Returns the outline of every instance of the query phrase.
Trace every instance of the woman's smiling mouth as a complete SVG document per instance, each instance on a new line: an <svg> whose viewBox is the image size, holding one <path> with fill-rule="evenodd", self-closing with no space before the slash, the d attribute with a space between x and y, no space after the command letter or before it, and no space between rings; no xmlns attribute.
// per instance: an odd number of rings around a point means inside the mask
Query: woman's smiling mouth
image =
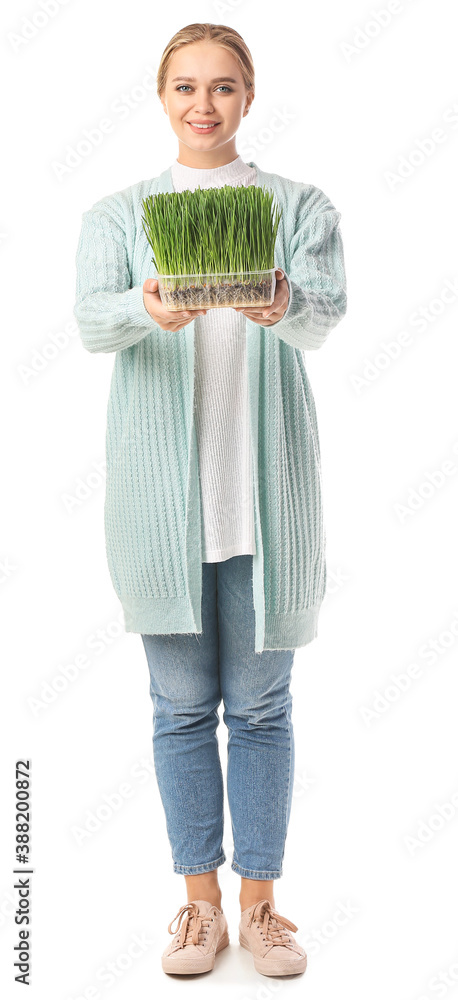
<svg viewBox="0 0 458 1000"><path fill-rule="evenodd" d="M189 124L193 132L197 134L209 134L213 132L220 123L221 122L214 122L213 124L207 123L198 124L188 121L187 123Z"/></svg>

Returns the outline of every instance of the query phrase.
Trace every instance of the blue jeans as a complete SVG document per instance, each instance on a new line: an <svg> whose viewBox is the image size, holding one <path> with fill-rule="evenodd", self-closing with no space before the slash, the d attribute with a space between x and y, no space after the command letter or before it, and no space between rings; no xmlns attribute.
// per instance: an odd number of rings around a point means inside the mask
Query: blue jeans
<svg viewBox="0 0 458 1000"><path fill-rule="evenodd" d="M223 778L216 731L220 720L217 708L224 699L223 719L228 729L227 760L227 788L234 847L231 869L245 878L270 880L280 877L292 800L294 768L294 742L291 716L292 698L289 688L295 650L267 650L255 653L255 617L252 586L252 555L239 555L217 563L202 563L202 634L142 635L150 674L150 693L153 703L153 759L172 852L174 872L186 875L199 874L215 869L227 860L223 848Z"/></svg>

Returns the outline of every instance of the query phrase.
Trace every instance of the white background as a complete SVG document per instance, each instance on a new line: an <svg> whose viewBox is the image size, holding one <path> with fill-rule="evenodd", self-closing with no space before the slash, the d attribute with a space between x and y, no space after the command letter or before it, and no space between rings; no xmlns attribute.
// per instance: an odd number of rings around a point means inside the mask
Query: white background
<svg viewBox="0 0 458 1000"><path fill-rule="evenodd" d="M41 1L2 4L1 53L3 132L0 238L3 322L1 380L3 476L0 552L2 641L0 947L2 996L16 996L13 946L19 939L14 920L14 787L16 759L32 759L32 996L53 1000L150 998L159 986L165 995L213 996L214 990L237 1000L297 995L326 1000L345 991L358 1000L455 997L458 983L457 924L457 825L458 461L457 369L458 261L457 255L458 87L456 68L456 10L452 0L300 4L266 2L148 4L138 0L117 6L105 0L69 0L46 19ZM178 143L156 94L154 80L162 51L175 31L194 20L227 23L242 33L255 59L257 96L237 135L237 152L266 170L321 187L340 211L348 284L348 313L320 350L306 357L318 414L322 457L329 585L315 641L296 652L292 683L297 775L282 878L274 885L277 910L295 922L310 963L304 978L275 980L255 973L251 956L238 946L239 878L230 868L232 844L226 800L225 864L219 871L231 941L210 974L182 980L164 975L159 959L170 938L166 927L186 899L184 879L174 872L152 760L152 718L147 663L140 635L123 632L122 611L108 576L103 528L105 423L113 356L85 352L74 324L75 256L82 215L100 197L162 172L178 155ZM62 174L69 152L107 116L114 129ZM111 814L106 799L128 784L132 792ZM135 934L147 942L141 957L128 958ZM221 721L219 736L224 774L227 731ZM111 961L117 976L101 980ZM74 680L61 680L72 664ZM430 138L428 155L418 144Z"/></svg>

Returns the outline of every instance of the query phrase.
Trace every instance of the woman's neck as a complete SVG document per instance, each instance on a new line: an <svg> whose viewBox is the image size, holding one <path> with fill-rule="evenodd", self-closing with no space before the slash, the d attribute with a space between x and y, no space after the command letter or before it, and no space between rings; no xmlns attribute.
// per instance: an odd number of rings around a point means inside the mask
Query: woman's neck
<svg viewBox="0 0 458 1000"><path fill-rule="evenodd" d="M191 166L188 164L181 163L178 159L174 161L174 168L178 171L184 172L188 170L198 171L204 174L211 171L225 171L229 173L237 173L245 165L239 154L235 159L229 162L217 166L209 167L208 165L205 167Z"/></svg>
<svg viewBox="0 0 458 1000"><path fill-rule="evenodd" d="M180 142L177 162L184 166L193 167L199 169L209 169L224 166L237 159L238 155L234 139L220 148L206 151L194 150Z"/></svg>

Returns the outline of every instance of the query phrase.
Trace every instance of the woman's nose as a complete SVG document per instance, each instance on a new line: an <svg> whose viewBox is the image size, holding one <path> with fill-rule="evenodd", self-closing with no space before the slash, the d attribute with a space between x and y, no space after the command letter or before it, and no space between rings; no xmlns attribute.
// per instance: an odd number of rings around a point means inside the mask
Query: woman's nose
<svg viewBox="0 0 458 1000"><path fill-rule="evenodd" d="M203 109L209 110L213 110L213 106L212 101L210 96L203 91L203 92L197 94L196 101L196 108L200 110Z"/></svg>

